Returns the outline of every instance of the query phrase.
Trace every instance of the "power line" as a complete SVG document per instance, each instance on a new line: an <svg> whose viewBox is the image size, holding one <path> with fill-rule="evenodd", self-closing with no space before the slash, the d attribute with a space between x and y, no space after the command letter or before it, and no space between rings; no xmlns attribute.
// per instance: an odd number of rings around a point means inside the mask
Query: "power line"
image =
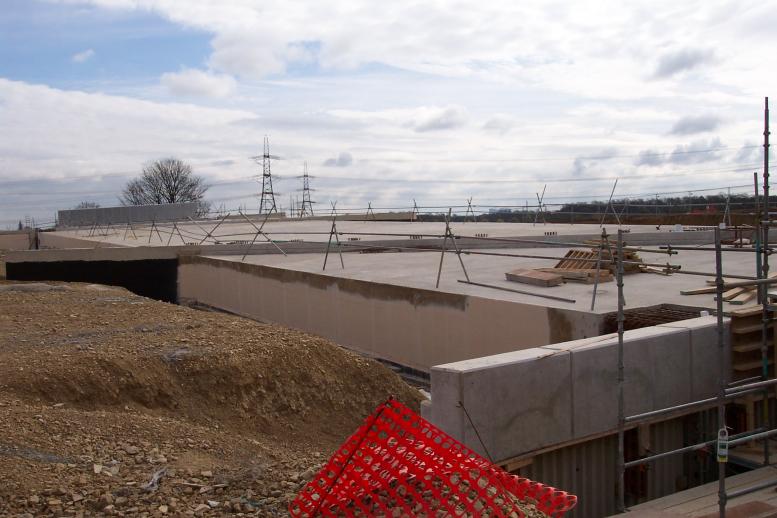
<svg viewBox="0 0 777 518"><path fill-rule="evenodd" d="M681 172L658 173L609 176L549 177L545 180L538 180L523 178L500 178L494 179L460 180L444 178L422 179L415 177L399 177L395 176L385 177L333 176L319 176L321 181L334 180L387 183L399 182L408 183L431 183L454 184L497 184L534 182L540 184L546 181L557 183L574 183L583 182L612 181L618 178L622 181L631 179L662 178L689 176L700 174L719 174L737 172L752 171L752 167L756 167L760 164L746 164L733 168L717 168L711 169L689 170ZM289 177L281 177L286 180Z"/></svg>

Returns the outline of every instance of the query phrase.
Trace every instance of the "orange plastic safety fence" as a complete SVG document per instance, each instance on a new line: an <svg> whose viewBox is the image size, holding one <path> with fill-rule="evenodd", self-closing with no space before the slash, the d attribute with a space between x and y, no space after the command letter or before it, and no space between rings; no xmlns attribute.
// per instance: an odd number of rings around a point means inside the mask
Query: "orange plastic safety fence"
<svg viewBox="0 0 777 518"><path fill-rule="evenodd" d="M381 405L341 447L302 490L290 505L289 510L292 517L309 518L317 516L398 517L403 516L434 517L446 516L461 517L526 517L519 505L528 501L550 517L558 518L577 504L575 496L539 483L507 473L440 430L400 403L392 399Z"/></svg>

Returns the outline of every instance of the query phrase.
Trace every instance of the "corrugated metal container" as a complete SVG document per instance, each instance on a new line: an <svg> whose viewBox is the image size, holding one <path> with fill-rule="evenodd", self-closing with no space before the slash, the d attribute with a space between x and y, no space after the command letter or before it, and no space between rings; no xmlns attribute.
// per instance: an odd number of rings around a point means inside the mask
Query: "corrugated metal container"
<svg viewBox="0 0 777 518"><path fill-rule="evenodd" d="M520 470L520 475L566 491L578 496L578 505L567 516L577 518L599 518L613 514L615 508L617 436L609 436L539 455L534 458L532 464Z"/></svg>

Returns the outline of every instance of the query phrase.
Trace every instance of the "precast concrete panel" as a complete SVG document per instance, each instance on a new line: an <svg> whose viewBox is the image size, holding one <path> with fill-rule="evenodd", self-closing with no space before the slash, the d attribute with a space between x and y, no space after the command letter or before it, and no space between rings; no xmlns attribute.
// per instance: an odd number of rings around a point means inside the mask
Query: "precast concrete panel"
<svg viewBox="0 0 777 518"><path fill-rule="evenodd" d="M189 202L187 203L177 203L153 205L108 207L58 210L58 227L78 227L98 225L112 225L154 222L180 221L195 217L199 206L198 202Z"/></svg>
<svg viewBox="0 0 777 518"><path fill-rule="evenodd" d="M534 348L488 357L494 361L490 365L477 360L457 362L454 370L447 370L445 365L432 369L432 392L433 418L437 419L445 415L435 409L439 402L442 412L469 414L460 430L446 430L473 449L496 460L508 458L517 450L539 448L549 442L564 442L572 439L572 411L571 354ZM442 401L450 402L452 398L444 392L452 387L460 391L458 400L463 404L462 408L442 408ZM459 381L444 380L455 376ZM443 425L447 418L435 424Z"/></svg>
<svg viewBox="0 0 777 518"><path fill-rule="evenodd" d="M459 412L459 408L445 406L452 398L444 393L454 385L461 392L458 397L476 407L486 430L487 446L499 461L563 443L612 432L617 428L618 408L617 362L617 335L609 335L436 366L432 368L432 417L445 431L446 415ZM694 401L717 388L717 375L709 376L708 371L717 372L717 352L710 354L710 342L714 319L706 318L685 321L675 326L658 326L624 332L624 403L627 416ZM568 439L563 439L565 426L552 425L543 417L563 413L570 418ZM463 430L450 430L464 438L467 445L476 449L478 439ZM562 376L556 369L556 362L567 357L568 373ZM539 414L534 404L537 400L544 403L543 414ZM563 379L568 391L568 398L557 383ZM447 378L460 378L464 381L450 382Z"/></svg>

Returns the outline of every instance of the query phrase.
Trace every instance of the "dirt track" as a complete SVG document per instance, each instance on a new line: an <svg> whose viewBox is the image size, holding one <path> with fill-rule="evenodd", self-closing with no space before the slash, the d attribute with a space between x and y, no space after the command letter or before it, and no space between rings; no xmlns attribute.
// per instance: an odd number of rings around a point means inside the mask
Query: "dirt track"
<svg viewBox="0 0 777 518"><path fill-rule="evenodd" d="M44 516L135 515L139 516L249 514L259 516L284 516L287 502L332 452L378 404L391 395L417 408L419 394L382 366L347 352L323 339L277 326L265 325L228 315L200 312L139 297L121 289L90 285L0 284L0 515ZM157 476L158 488L143 488Z"/></svg>

